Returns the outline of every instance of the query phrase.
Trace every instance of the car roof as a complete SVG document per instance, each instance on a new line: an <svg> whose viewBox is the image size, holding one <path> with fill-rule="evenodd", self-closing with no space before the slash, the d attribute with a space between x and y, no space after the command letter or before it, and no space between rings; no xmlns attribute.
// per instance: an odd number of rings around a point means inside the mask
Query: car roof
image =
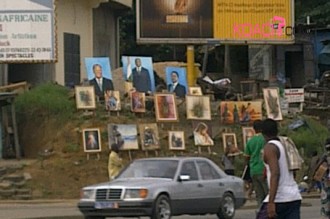
<svg viewBox="0 0 330 219"><path fill-rule="evenodd" d="M176 161L193 160L210 160L204 157L153 157L151 158L144 158L134 160L136 161L153 160L172 160Z"/></svg>

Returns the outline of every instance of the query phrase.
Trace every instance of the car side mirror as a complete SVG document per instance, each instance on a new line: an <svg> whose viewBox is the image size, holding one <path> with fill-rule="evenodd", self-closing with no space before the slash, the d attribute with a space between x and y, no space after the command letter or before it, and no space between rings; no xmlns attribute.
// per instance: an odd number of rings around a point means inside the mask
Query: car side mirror
<svg viewBox="0 0 330 219"><path fill-rule="evenodd" d="M181 175L180 174L179 179L180 182L185 181L189 181L190 180L190 176L188 175Z"/></svg>

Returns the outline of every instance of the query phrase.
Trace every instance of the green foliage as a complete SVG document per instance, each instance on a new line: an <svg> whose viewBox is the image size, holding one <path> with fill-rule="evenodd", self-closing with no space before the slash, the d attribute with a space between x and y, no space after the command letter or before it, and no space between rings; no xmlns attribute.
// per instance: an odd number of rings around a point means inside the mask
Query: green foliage
<svg viewBox="0 0 330 219"><path fill-rule="evenodd" d="M48 117L53 116L57 116L58 119L66 118L70 118L73 114L75 110L75 102L69 98L69 92L70 92L67 88L51 83L47 83L38 86L23 94L18 96L15 101L16 110L19 118L20 119L31 116L43 116Z"/></svg>
<svg viewBox="0 0 330 219"><path fill-rule="evenodd" d="M327 0L296 0L295 6L296 10L296 21L305 23L306 21L306 17L310 15L311 22L320 25L326 25L330 23L330 2Z"/></svg>
<svg viewBox="0 0 330 219"><path fill-rule="evenodd" d="M306 121L305 125L298 128L298 129L294 130L290 130L286 127L281 130L282 135L284 133L288 136L292 138L296 145L300 150L300 151L304 151L304 153L305 157L309 157L311 153L315 150L319 152L319 153L323 152L323 148L325 140L329 136L329 132L326 127L322 125L319 121L315 120L312 119L308 117L305 117L301 119L303 119Z"/></svg>

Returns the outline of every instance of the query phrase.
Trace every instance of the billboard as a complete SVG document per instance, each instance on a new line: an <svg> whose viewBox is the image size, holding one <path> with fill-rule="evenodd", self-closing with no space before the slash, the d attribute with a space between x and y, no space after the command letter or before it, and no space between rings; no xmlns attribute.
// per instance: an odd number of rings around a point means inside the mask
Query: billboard
<svg viewBox="0 0 330 219"><path fill-rule="evenodd" d="M137 41L141 43L158 43L167 42L176 43L199 42L205 42L205 39L209 38L213 38L213 0L156 0L137 0Z"/></svg>
<svg viewBox="0 0 330 219"><path fill-rule="evenodd" d="M55 8L53 0L0 0L0 63L47 62L56 61L55 34L55 24L54 10Z"/></svg>
<svg viewBox="0 0 330 219"><path fill-rule="evenodd" d="M274 43L293 42L294 36L293 32L294 22L294 0L234 0L236 1L228 0L214 0L214 38L226 41L262 43Z"/></svg>
<svg viewBox="0 0 330 219"><path fill-rule="evenodd" d="M193 0L142 0L137 0L137 43L181 43L186 44L191 43L196 44L215 43L258 44L281 44L294 42L294 0Z"/></svg>

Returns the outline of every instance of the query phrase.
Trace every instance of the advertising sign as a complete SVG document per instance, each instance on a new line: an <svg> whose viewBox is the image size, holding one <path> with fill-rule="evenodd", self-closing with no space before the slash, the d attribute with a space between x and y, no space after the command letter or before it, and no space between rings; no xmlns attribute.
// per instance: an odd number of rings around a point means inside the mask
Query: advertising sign
<svg viewBox="0 0 330 219"><path fill-rule="evenodd" d="M156 0L137 0L137 42L154 43L169 42L176 43L201 42L208 38L213 38L213 0Z"/></svg>
<svg viewBox="0 0 330 219"><path fill-rule="evenodd" d="M219 40L247 43L266 43L264 42L273 43L292 43L294 39L293 29L294 25L294 0L237 0L233 1L231 0L214 0L214 38L221 39Z"/></svg>
<svg viewBox="0 0 330 219"><path fill-rule="evenodd" d="M137 43L154 43L209 44L229 43L244 44L285 44L294 42L294 0L224 0L137 0L136 14L137 18Z"/></svg>
<svg viewBox="0 0 330 219"><path fill-rule="evenodd" d="M285 99L286 99L288 103L297 103L304 102L304 88L298 88L294 89L284 89Z"/></svg>
<svg viewBox="0 0 330 219"><path fill-rule="evenodd" d="M0 63L29 62L50 62L56 60L55 37L55 29L54 4L53 0L0 0Z"/></svg>

